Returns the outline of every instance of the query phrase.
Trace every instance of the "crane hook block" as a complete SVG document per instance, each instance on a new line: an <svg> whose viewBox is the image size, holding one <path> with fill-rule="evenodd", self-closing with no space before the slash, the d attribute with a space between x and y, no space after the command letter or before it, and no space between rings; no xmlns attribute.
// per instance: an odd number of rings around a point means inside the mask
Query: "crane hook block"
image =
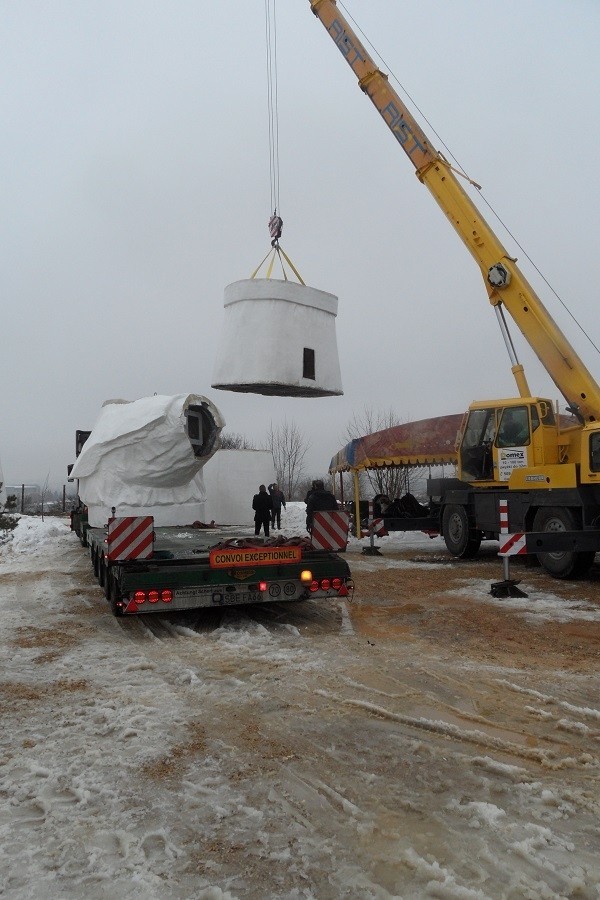
<svg viewBox="0 0 600 900"><path fill-rule="evenodd" d="M495 288L504 288L509 285L511 278L511 274L502 263L497 263L488 270L488 282Z"/></svg>
<svg viewBox="0 0 600 900"><path fill-rule="evenodd" d="M271 238L271 245L275 246L282 234L283 222L282 218L274 213L269 220L268 226Z"/></svg>

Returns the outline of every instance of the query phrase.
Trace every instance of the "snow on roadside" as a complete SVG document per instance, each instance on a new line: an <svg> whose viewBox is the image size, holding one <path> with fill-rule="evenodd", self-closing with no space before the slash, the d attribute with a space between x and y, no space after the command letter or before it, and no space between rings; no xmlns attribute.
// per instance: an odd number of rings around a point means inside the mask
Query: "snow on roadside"
<svg viewBox="0 0 600 900"><path fill-rule="evenodd" d="M45 518L21 515L8 543L8 548L16 553L26 553L39 547L51 543L56 539L70 534L69 520L52 517Z"/></svg>

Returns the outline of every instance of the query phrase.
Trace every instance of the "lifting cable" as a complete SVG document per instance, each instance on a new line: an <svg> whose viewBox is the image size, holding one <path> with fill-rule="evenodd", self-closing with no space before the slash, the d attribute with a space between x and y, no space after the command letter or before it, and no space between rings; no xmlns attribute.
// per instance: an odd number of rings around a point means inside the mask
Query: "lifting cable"
<svg viewBox="0 0 600 900"><path fill-rule="evenodd" d="M338 0L339 5L365 41L414 108L433 133L438 141L455 163L456 168L446 161L446 165L456 174L462 177L477 190L479 195L494 217L518 247L575 324L596 351L600 354L600 349L569 309L566 303L548 280L522 245L483 194L481 185L470 178L457 159L426 116L394 73L383 57L369 40L349 11L342 0Z"/></svg>
<svg viewBox="0 0 600 900"><path fill-rule="evenodd" d="M265 0L265 33L267 80L268 129L269 151L269 166L272 216L269 222L269 227L273 247L281 234L282 221L278 215L280 182L279 159L278 85L277 56L277 36L275 6L277 0Z"/></svg>
<svg viewBox="0 0 600 900"><path fill-rule="evenodd" d="M280 201L279 132L278 99L277 34L275 9L277 0L265 0L265 30L267 86L269 164L271 203L272 212L268 225L272 247L251 276L253 280L266 260L271 256L266 273L266 278L271 278L275 259L279 260L284 278L288 280L284 262L287 263L300 283L305 284L294 265L279 243L283 226L283 221L279 213Z"/></svg>

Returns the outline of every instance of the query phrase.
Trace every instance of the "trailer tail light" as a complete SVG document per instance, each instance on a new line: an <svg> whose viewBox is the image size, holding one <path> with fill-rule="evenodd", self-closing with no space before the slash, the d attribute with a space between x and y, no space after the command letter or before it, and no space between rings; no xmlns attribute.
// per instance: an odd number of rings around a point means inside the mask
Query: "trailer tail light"
<svg viewBox="0 0 600 900"><path fill-rule="evenodd" d="M316 592L320 590L326 592L332 590L337 591L339 596L348 596L348 590L346 587L342 578L336 577L334 578L322 578L321 580L313 579L310 583L309 588L310 592Z"/></svg>
<svg viewBox="0 0 600 900"><path fill-rule="evenodd" d="M266 581L263 581L259 582L259 591L264 592L268 591L267 590L267 583Z"/></svg>
<svg viewBox="0 0 600 900"><path fill-rule="evenodd" d="M311 583L313 579L312 572L309 570L303 570L300 574L300 580L302 583L309 584Z"/></svg>
<svg viewBox="0 0 600 900"><path fill-rule="evenodd" d="M171 589L164 589L159 591L155 590L146 591L140 590L134 592L133 596L133 600L138 606L143 604L147 601L153 604L157 603L160 600L165 603L170 603L173 599L173 593Z"/></svg>

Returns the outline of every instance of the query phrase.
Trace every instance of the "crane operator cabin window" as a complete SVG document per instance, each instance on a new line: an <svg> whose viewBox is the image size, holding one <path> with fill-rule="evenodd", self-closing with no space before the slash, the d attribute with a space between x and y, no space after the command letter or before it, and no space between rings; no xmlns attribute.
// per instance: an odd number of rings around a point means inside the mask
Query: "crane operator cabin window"
<svg viewBox="0 0 600 900"><path fill-rule="evenodd" d="M498 434L497 445L500 448L506 448L523 446L530 444L530 434L528 410L526 406L523 406L506 409L503 413L500 423Z"/></svg>

